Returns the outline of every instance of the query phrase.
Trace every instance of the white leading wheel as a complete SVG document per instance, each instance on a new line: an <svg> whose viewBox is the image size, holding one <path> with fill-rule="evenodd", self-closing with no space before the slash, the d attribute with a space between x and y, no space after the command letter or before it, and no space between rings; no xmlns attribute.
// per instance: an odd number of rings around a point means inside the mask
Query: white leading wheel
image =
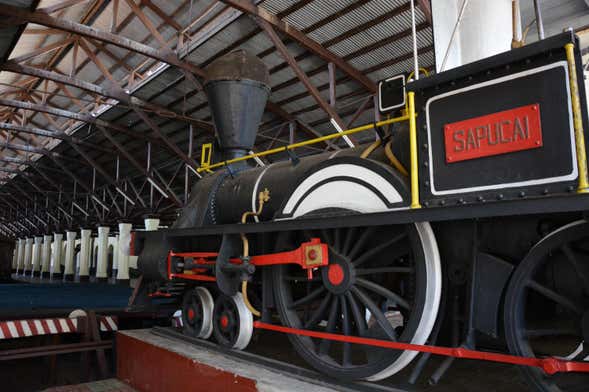
<svg viewBox="0 0 589 392"><path fill-rule="evenodd" d="M241 293L238 293L231 297L224 295L220 295L215 301L213 321L214 325L213 331L218 343L226 347L241 350L248 346L253 333L253 316L246 306Z"/></svg>
<svg viewBox="0 0 589 392"><path fill-rule="evenodd" d="M212 321L213 310L214 304L212 296L206 287L197 287L186 292L183 299L182 310L182 317L184 333L190 336L204 339L208 339L211 335L213 330Z"/></svg>

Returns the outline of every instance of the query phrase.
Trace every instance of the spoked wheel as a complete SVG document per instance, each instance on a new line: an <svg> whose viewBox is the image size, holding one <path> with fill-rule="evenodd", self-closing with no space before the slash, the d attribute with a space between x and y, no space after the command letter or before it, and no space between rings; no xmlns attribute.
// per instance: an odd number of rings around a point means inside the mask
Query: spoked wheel
<svg viewBox="0 0 589 392"><path fill-rule="evenodd" d="M183 299L182 308L182 317L184 333L187 335L203 339L207 339L211 336L212 330L212 318L214 302L210 293L205 287L197 287L186 292Z"/></svg>
<svg viewBox="0 0 589 392"><path fill-rule="evenodd" d="M220 295L215 302L214 317L214 335L220 345L227 347L240 350L245 348L250 342L253 332L253 316L246 306L241 293L238 293L231 297L224 295Z"/></svg>
<svg viewBox="0 0 589 392"><path fill-rule="evenodd" d="M589 223L585 221L577 221L562 227L549 234L536 244L517 268L509 284L505 302L505 323L506 337L510 350L513 354L529 357L541 357L552 356L578 361L589 360ZM521 369L530 383L536 390L547 392L571 391L586 391L589 387L589 375L570 373L548 376L540 369L524 367Z"/></svg>
<svg viewBox="0 0 589 392"><path fill-rule="evenodd" d="M314 278L309 281L304 270L298 266L288 265L276 267L274 283L276 302L283 324L290 327L354 336L424 344L429 336L437 316L441 287L441 269L436 241L428 223L414 225L371 228L345 228L302 233L289 241L295 245L314 237L318 237L329 246L329 266L314 270ZM393 375L405 367L418 353L407 351L396 351L294 335L289 335L294 347L303 358L318 370L337 378L377 380Z"/></svg>

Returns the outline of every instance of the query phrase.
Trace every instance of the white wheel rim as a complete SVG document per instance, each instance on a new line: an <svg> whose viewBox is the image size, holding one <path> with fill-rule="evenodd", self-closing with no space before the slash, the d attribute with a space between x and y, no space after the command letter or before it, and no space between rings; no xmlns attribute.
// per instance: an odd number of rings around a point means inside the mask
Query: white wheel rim
<svg viewBox="0 0 589 392"><path fill-rule="evenodd" d="M433 329L437 317L441 295L442 279L442 272L439 251L433 230L428 222L415 223L415 224L423 249L425 262L426 278L426 297L421 318L415 333L410 343L418 345L422 345L426 343ZM417 356L418 352L414 351L403 351L396 361L392 363L389 367L365 379L369 381L377 381L392 376L403 369Z"/></svg>
<svg viewBox="0 0 589 392"><path fill-rule="evenodd" d="M197 335L198 338L207 339L211 336L213 329L213 316L214 302L209 290L203 287L198 287L194 290L199 297L202 308L202 325L201 329Z"/></svg>
<svg viewBox="0 0 589 392"><path fill-rule="evenodd" d="M239 327L238 336L233 346L234 349L241 350L245 349L249 343L253 334L253 317L251 313L246 306L241 293L236 293L232 298L233 302L234 302L238 311L239 319Z"/></svg>

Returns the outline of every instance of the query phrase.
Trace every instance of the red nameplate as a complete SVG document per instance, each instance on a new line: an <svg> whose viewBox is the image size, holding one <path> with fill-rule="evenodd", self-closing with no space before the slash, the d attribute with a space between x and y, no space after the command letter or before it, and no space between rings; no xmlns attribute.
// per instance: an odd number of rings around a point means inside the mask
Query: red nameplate
<svg viewBox="0 0 589 392"><path fill-rule="evenodd" d="M446 162L450 163L541 147L542 143L542 136L539 104L534 104L448 124L444 126Z"/></svg>

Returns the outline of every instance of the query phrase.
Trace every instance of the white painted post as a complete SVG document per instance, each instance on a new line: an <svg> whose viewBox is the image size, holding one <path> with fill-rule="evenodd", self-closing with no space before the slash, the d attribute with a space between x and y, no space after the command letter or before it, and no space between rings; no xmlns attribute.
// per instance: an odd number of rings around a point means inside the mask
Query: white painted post
<svg viewBox="0 0 589 392"><path fill-rule="evenodd" d="M52 235L44 235L43 240L43 245L41 255L41 279L50 277L51 250L52 242Z"/></svg>
<svg viewBox="0 0 589 392"><path fill-rule="evenodd" d="M119 223L119 235L118 258L118 264L117 281L122 282L127 282L129 279L129 262L130 248L132 223Z"/></svg>
<svg viewBox="0 0 589 392"><path fill-rule="evenodd" d="M118 234L113 237L109 237L109 246L112 246L112 272L111 277L116 277L118 273L118 269L119 251L118 252L119 246L119 236Z"/></svg>
<svg viewBox="0 0 589 392"><path fill-rule="evenodd" d="M32 250L34 238L27 238L25 242L25 246L24 265L23 276L26 276L27 272L32 270Z"/></svg>
<svg viewBox="0 0 589 392"><path fill-rule="evenodd" d="M145 231L157 231L158 227L159 227L160 219L154 218L146 218L144 221L145 227Z"/></svg>
<svg viewBox="0 0 589 392"><path fill-rule="evenodd" d="M73 231L66 231L66 241L65 260L64 279L68 281L73 281L75 275L74 266L75 244L77 233Z"/></svg>
<svg viewBox="0 0 589 392"><path fill-rule="evenodd" d="M85 282L89 281L89 268L91 253L91 230L87 229L81 229L81 244L79 262L79 272L80 282Z"/></svg>
<svg viewBox="0 0 589 392"><path fill-rule="evenodd" d="M54 236L52 256L51 269L51 279L61 279L62 277L61 260L63 251L62 246L63 238L63 234L59 233L55 233Z"/></svg>
<svg viewBox="0 0 589 392"><path fill-rule="evenodd" d="M17 276L20 271L21 274L24 273L24 263L25 243L25 239L19 239L18 241L18 245L17 266Z"/></svg>
<svg viewBox="0 0 589 392"><path fill-rule="evenodd" d="M96 274L97 261L98 245L98 238L92 236L91 241L91 253L90 268L89 275L91 276L95 276Z"/></svg>
<svg viewBox="0 0 589 392"><path fill-rule="evenodd" d="M32 271L31 275L34 277L39 277L40 275L40 263L41 249L43 238L44 237L38 236L34 237L34 242L32 252Z"/></svg>
<svg viewBox="0 0 589 392"><path fill-rule="evenodd" d="M96 272L96 277L98 281L107 281L108 279L107 273L108 251L108 236L110 228L105 226L98 227L98 252Z"/></svg>
<svg viewBox="0 0 589 392"><path fill-rule="evenodd" d="M15 273L17 272L18 264L18 240L15 241L15 246L13 251L12 268L11 273Z"/></svg>

